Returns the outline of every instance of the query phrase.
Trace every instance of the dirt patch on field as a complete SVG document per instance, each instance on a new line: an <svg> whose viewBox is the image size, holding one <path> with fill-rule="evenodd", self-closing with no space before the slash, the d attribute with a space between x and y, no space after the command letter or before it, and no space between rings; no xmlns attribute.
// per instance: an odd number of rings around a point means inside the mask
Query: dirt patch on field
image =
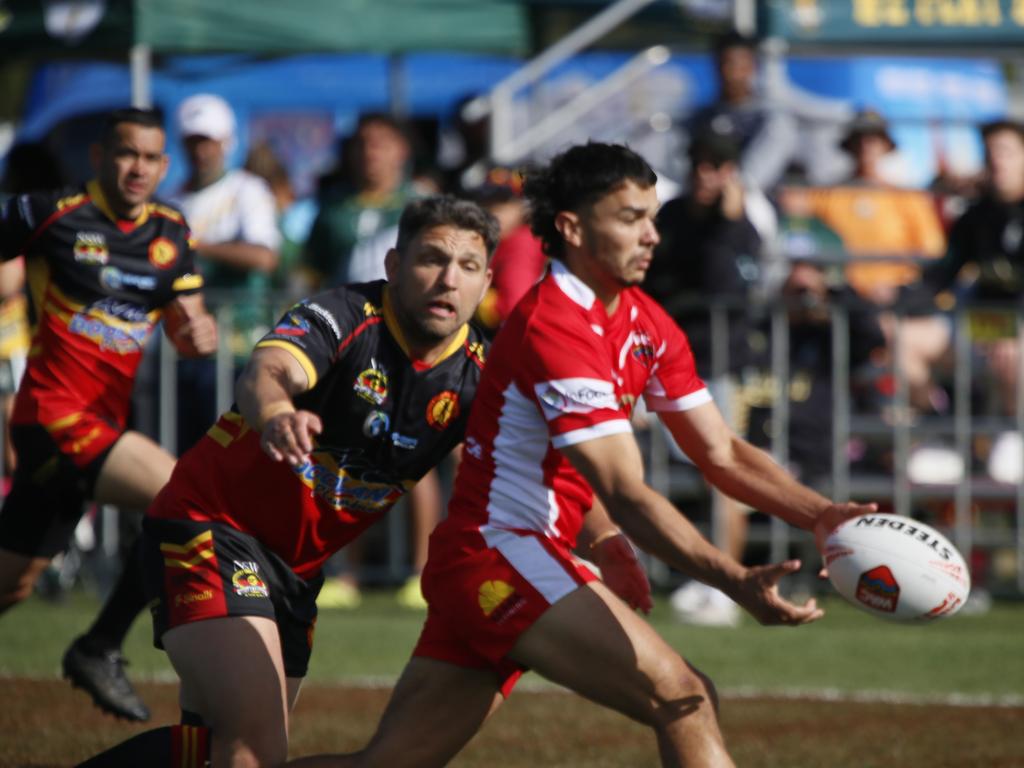
<svg viewBox="0 0 1024 768"><path fill-rule="evenodd" d="M965 768L1024 768L1023 708L925 706L758 699L724 700L721 725L738 766L758 768L820 768L825 765L858 768ZM522 692L516 693L453 764L462 768L620 767L657 766L657 753L649 730L565 692ZM0 709L0 768L35 768L69 766L153 725L125 725L95 710L85 695L62 682L7 679L0 682L4 702ZM356 749L368 739L387 700L388 691L318 685L304 689L292 725L292 754ZM138 686L154 713L153 724L177 721L176 687L151 683Z"/></svg>

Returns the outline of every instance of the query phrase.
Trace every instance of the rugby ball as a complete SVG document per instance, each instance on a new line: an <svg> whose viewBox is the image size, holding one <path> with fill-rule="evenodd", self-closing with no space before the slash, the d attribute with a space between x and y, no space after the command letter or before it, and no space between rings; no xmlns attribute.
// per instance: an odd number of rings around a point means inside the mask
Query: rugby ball
<svg viewBox="0 0 1024 768"><path fill-rule="evenodd" d="M952 615L962 607L970 592L970 575L963 557L945 537L933 528L911 518L894 514L878 513L853 518L840 525L828 536L823 554L830 580L840 594L855 606L875 616L896 621L932 620Z"/></svg>

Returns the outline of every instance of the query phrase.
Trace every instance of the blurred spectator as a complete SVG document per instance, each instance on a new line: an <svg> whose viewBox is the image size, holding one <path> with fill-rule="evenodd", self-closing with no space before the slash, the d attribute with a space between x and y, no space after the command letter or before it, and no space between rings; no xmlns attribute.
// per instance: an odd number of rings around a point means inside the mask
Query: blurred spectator
<svg viewBox="0 0 1024 768"><path fill-rule="evenodd" d="M652 297L659 301L687 333L701 375L709 377L726 371L711 371L712 349L712 318L707 306L710 298L727 303L729 370L735 370L743 364L748 326L746 302L760 275L761 237L748 216L745 205L747 197L738 174L739 144L731 134L709 129L694 137L689 146L690 168L687 193L666 203L659 212L657 222L661 240L643 286Z"/></svg>
<svg viewBox="0 0 1024 768"><path fill-rule="evenodd" d="M419 193L409 177L412 155L412 145L403 125L395 118L379 112L361 116L351 140L344 147L340 173L326 183L321 193L320 208L305 248L305 262L315 275L320 287L383 277L383 257L395 241L393 231L373 239L386 230L394 230L405 204ZM364 246L357 255L356 250L361 242Z"/></svg>
<svg viewBox="0 0 1024 768"><path fill-rule="evenodd" d="M882 307L892 306L901 287L917 280L920 274L920 258L938 258L945 246L944 234L931 197L925 192L892 186L885 178L884 160L896 148L884 118L876 112L867 111L857 115L840 144L853 158L855 170L852 179L840 186L811 189L787 188L779 194L783 211L794 219L814 217L838 235L849 259L845 272L847 281L864 298ZM947 347L950 327L944 318L932 314L924 316L907 316L900 321L899 364L907 379L912 405L922 412L944 407L943 393L932 384L930 367ZM881 322L892 347L898 320L891 314L884 314Z"/></svg>
<svg viewBox="0 0 1024 768"><path fill-rule="evenodd" d="M987 182L983 193L953 225L945 257L925 268L920 282L904 290L903 301L949 308L955 299L947 292L955 288L963 301L982 305L972 316L972 338L983 353L996 385L999 412L1010 419L1016 414L1019 362L1019 342L1016 329L1016 310L1024 297L1024 124L1002 120L982 126L981 132L985 147ZM1018 483L1024 481L1024 453L1020 433L1012 431L1001 434L995 441L989 456L988 469L993 478L1001 482Z"/></svg>
<svg viewBox="0 0 1024 768"><path fill-rule="evenodd" d="M286 302L308 294L312 283L312 276L303 272L301 265L301 254L309 233L316 210L315 203L308 199L297 199L288 170L269 144L261 142L250 149L243 168L266 181L274 199L278 225L281 236L278 265L271 277L271 286L275 293Z"/></svg>
<svg viewBox="0 0 1024 768"><path fill-rule="evenodd" d="M547 260L539 240L530 230L527 207L522 196L523 176L517 171L499 167L490 169L482 185L466 193L468 197L496 217L500 227L500 242L491 261L492 277L491 287L478 308L476 320L491 333L495 332L519 300L543 275Z"/></svg>
<svg viewBox="0 0 1024 768"><path fill-rule="evenodd" d="M717 39L714 46L714 61L719 83L719 95L716 101L698 111L689 121L688 132L692 138L710 130L738 135L740 147L739 168L747 185L764 190L773 188L799 150L799 138L795 119L769 100L761 87L756 39L732 32Z"/></svg>
<svg viewBox="0 0 1024 768"><path fill-rule="evenodd" d="M234 328L227 340L238 364L245 360L255 343L267 332L272 316L268 292L271 274L277 266L280 241L273 193L263 179L243 169L227 169L226 160L236 141L236 120L229 104L214 94L197 94L185 100L178 109L178 127L189 167L189 178L172 200L182 209L190 226L212 310L230 302ZM185 450L203 435L217 416L215 360L181 361L179 369L179 403L184 407L179 408L179 451Z"/></svg>

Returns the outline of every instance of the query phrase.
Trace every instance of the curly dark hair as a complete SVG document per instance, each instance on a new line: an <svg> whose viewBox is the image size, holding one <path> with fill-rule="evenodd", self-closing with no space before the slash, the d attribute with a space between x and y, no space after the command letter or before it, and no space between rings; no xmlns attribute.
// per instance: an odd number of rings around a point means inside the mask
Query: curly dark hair
<svg viewBox="0 0 1024 768"><path fill-rule="evenodd" d="M530 205L531 230L542 242L544 254L560 260L564 257L564 240L554 224L557 213L564 211L578 212L630 181L645 189L654 185L657 180L656 174L642 157L624 145L590 142L584 145L577 145L554 157L546 168L527 172L524 193Z"/></svg>

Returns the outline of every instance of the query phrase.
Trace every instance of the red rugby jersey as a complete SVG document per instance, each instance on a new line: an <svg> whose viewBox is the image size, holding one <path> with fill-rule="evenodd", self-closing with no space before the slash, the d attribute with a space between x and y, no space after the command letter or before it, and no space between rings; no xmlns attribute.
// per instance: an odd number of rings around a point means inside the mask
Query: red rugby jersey
<svg viewBox="0 0 1024 768"><path fill-rule="evenodd" d="M685 410L709 402L711 396L697 373L686 336L658 304L636 287L622 291L617 311L610 317L590 289L559 262L553 262L550 274L522 299L497 335L470 414L463 455L444 529L489 531L493 529L538 532L572 549L593 495L589 485L557 449L602 436L631 431L629 418L638 397L643 396L649 411Z"/></svg>

